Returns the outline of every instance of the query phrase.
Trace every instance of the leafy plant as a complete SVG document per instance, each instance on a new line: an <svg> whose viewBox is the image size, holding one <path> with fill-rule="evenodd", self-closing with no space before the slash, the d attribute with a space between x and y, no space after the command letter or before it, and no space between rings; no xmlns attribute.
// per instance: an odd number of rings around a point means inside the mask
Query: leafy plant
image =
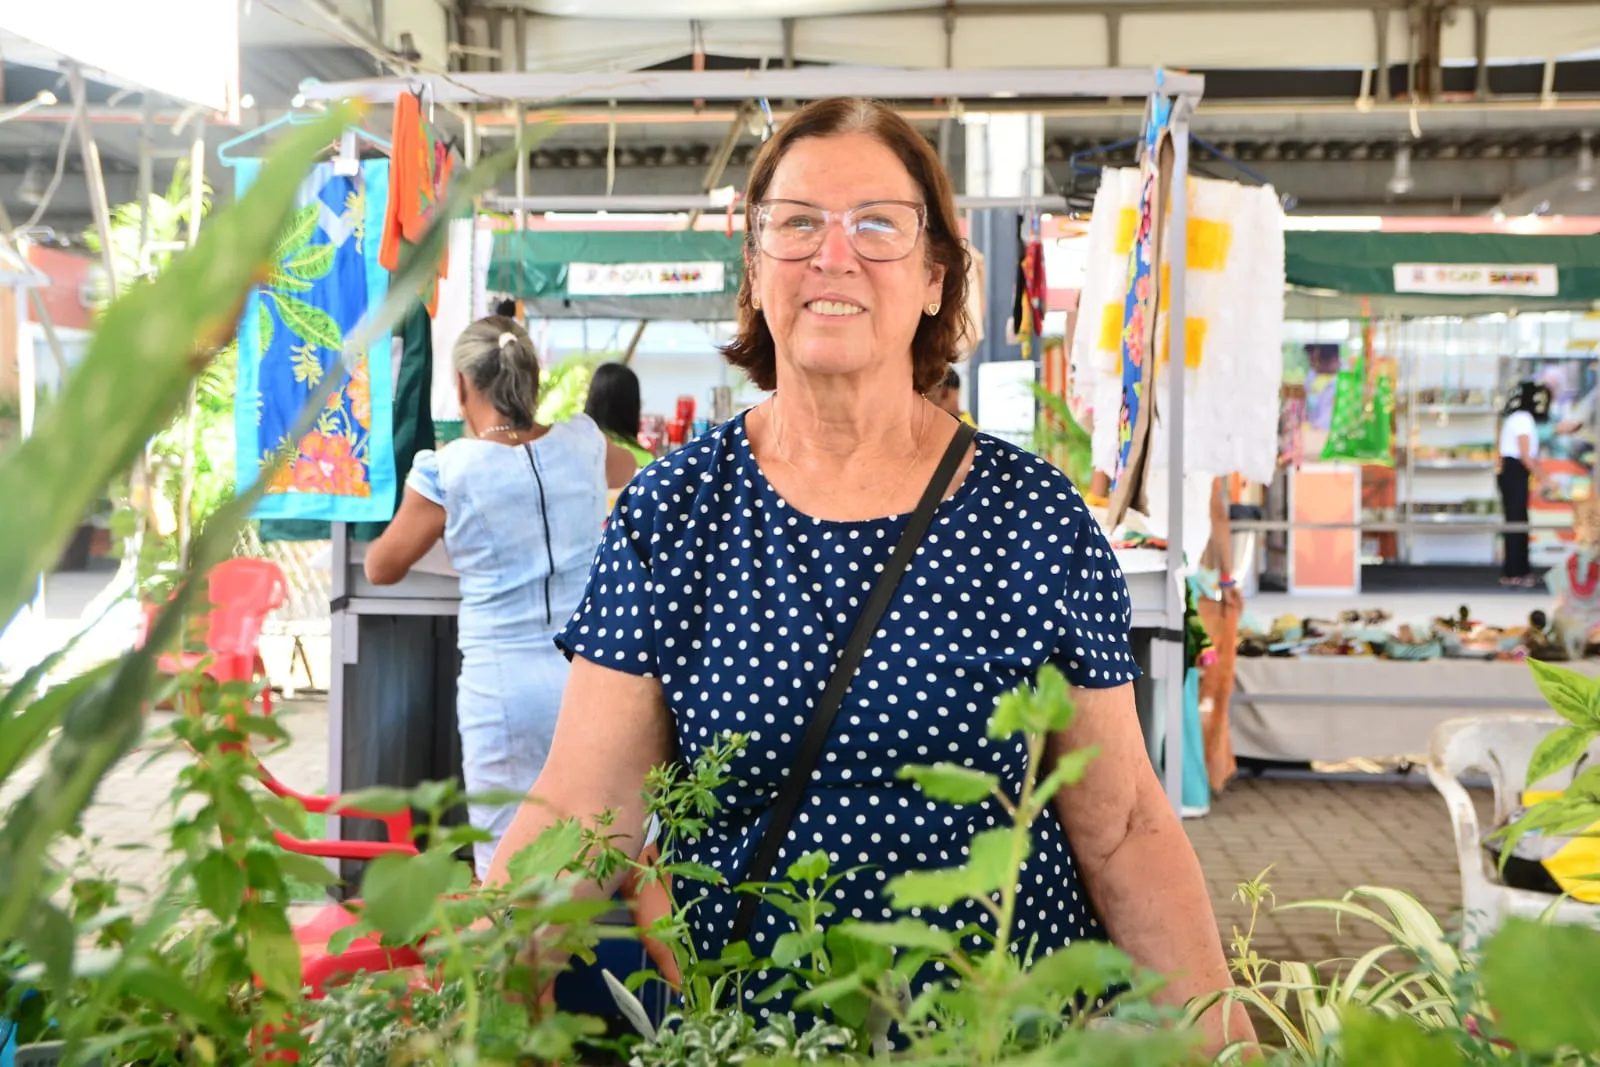
<svg viewBox="0 0 1600 1067"><path fill-rule="evenodd" d="M537 421L547 424L567 420L583 412L587 399L589 384L596 367L610 359L617 357L621 353L586 353L579 355L572 355L541 371L539 397L536 413Z"/></svg>
<svg viewBox="0 0 1600 1067"><path fill-rule="evenodd" d="M1352 1010L1367 1011L1386 1016L1405 1015L1428 1030L1460 1027L1463 1017L1456 1002L1457 984L1465 965L1436 920L1416 900L1403 892L1379 887L1360 887L1338 900L1316 900L1284 905L1279 910L1316 910L1368 924L1381 930L1389 939L1355 960L1333 960L1318 966L1302 962L1275 962L1262 959L1253 948L1254 930L1263 906L1274 898L1264 873L1239 887L1236 898L1251 909L1247 930L1233 929L1231 967L1240 982L1235 988L1196 999L1187 1010L1192 1022L1224 999L1249 1006L1274 1029L1286 1048L1307 1062L1317 1062ZM1233 1045L1232 1055L1248 1051L1243 1045ZM1397 957L1406 965L1396 970L1390 962Z"/></svg>
<svg viewBox="0 0 1600 1067"><path fill-rule="evenodd" d="M909 1063L994 1064L1036 1054L1041 1062L1089 1062L1121 1045L1137 1046L1140 1063L1180 1062L1191 1051L1192 1037L1186 1033L1139 1035L1098 1028L1114 1015L1157 1020L1147 1000L1160 981L1138 973L1126 956L1106 943L1082 942L1039 958L1013 949L1019 873L1032 848L1031 828L1059 790L1079 782L1094 751L1069 753L1043 774L1046 738L1069 725L1074 710L1065 680L1054 668L1044 668L1035 684L1002 696L988 725L991 739L1023 736L1030 765L1015 796L994 775L953 764L906 767L901 774L934 800L967 805L995 798L1013 824L974 836L964 865L947 870L904 873L886 884L886 892L901 917L891 922L834 921L830 893L851 871L835 871L826 853L811 852L791 862L782 881L739 887L790 916L796 928L778 938L769 957L756 957L743 941L728 946L717 961L684 957L683 1011L671 1017L636 1054L633 1064L733 1062L772 1054L804 1062L857 1062L869 1052ZM672 864L677 841L701 826L723 761L741 742L729 737L710 759L696 760L687 789L679 771L661 770L652 776L653 807L665 830L664 860L681 878L715 881L719 875ZM743 1003L745 989L757 990L757 1005L792 995L794 1007L821 1017L809 1031L730 1017L724 1005ZM993 919L992 931L978 926L949 932L914 916L973 901ZM836 1044L840 1053L826 1061L818 1058ZM662 923L658 937L675 932Z"/></svg>
<svg viewBox="0 0 1600 1067"><path fill-rule="evenodd" d="M1064 472L1075 485L1087 488L1092 478L1092 436L1075 419L1065 399L1037 383L1031 383L1039 410L1034 441L1038 453Z"/></svg>
<svg viewBox="0 0 1600 1067"><path fill-rule="evenodd" d="M1600 681L1568 669L1537 661L1528 661L1540 690L1552 707L1569 724L1553 731L1541 741L1530 759L1526 783L1530 787L1577 763L1592 744L1600 739ZM1533 832L1553 836L1581 834L1600 822L1600 764L1579 772L1561 794L1532 805L1515 821L1492 835L1503 842L1500 860L1502 872L1520 839Z"/></svg>
<svg viewBox="0 0 1600 1067"><path fill-rule="evenodd" d="M228 553L254 498L246 494L220 508L195 541L187 570L139 649L35 696L62 652L49 657L0 694L0 788L34 755L44 758L38 778L13 801L0 828L0 948L6 953L5 987L46 990L73 1062L114 1055L142 1062L246 1062L265 1046L300 999L298 955L286 918L287 877L316 878L320 868L262 846L274 817L293 825L295 816L253 788L237 747L247 733L271 737L272 724L238 715L242 692L223 690L201 702L214 716L180 724L179 735L199 760L180 788L200 808L173 827L173 844L181 859L175 877L135 922L95 880L67 881L53 850L76 824L108 769L129 752L142 733L144 710L179 686L204 685L199 678L159 679L155 655L176 642L191 608L201 600L201 575ZM212 220L193 249L174 257L158 280L128 287L102 315L86 358L39 420L34 436L0 455L0 487L15 504L0 517L0 618L10 618L33 587L37 573L58 555L79 514L173 417L191 384L234 323L249 285L267 272L308 162L354 114L338 108L290 136L239 204ZM422 238L435 260L411 256L393 284L411 293L436 259L448 219L506 168L504 159L458 177L446 204ZM412 296L391 301L361 327L374 335L389 330ZM301 423L307 424L326 398L315 393ZM85 939L102 945L95 953L81 947Z"/></svg>

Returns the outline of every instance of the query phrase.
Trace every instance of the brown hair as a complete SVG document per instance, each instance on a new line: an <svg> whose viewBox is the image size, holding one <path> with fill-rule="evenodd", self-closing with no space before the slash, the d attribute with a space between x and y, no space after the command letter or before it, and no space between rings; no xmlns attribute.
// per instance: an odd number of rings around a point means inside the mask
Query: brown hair
<svg viewBox="0 0 1600 1067"><path fill-rule="evenodd" d="M945 269L938 315L922 317L912 341L913 387L921 394L940 383L960 353L960 341L970 330L967 308L968 253L961 235L950 179L933 148L907 120L887 105L869 99L838 97L812 102L792 114L762 148L753 165L746 190L746 254L748 263L761 254L754 244L754 211L763 199L787 150L802 139L856 133L869 134L896 154L919 189L926 207L926 252L928 265L938 264ZM758 389L770 390L776 387L776 355L773 338L763 315L752 306L752 271L746 270L737 295L738 332L722 350L729 363L745 370Z"/></svg>

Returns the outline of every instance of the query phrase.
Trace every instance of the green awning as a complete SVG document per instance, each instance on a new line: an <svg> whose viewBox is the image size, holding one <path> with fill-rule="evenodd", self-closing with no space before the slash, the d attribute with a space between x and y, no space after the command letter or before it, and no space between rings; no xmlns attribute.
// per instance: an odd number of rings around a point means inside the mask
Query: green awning
<svg viewBox="0 0 1600 1067"><path fill-rule="evenodd" d="M613 317L619 308L634 307L642 317L696 319L731 318L743 271L742 236L702 231L535 231L495 234L487 287L492 291L512 295L546 311L571 315Z"/></svg>
<svg viewBox="0 0 1600 1067"><path fill-rule="evenodd" d="M1285 234L1285 279L1292 286L1343 294L1398 298L1463 314L1513 308L1558 307L1587 308L1600 299L1600 236L1556 236L1500 234L1290 231ZM1446 292L1409 282L1397 289L1396 265L1413 265L1437 275L1450 266L1526 267L1553 268L1554 280L1548 292L1516 291L1514 283L1504 291Z"/></svg>

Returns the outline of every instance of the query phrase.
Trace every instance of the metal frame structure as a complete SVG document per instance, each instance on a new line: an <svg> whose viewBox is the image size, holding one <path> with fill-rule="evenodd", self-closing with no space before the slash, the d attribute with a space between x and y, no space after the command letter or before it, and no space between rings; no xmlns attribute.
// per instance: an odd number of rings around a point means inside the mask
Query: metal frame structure
<svg viewBox="0 0 1600 1067"><path fill-rule="evenodd" d="M1186 248L1188 209L1189 122L1205 90L1202 76L1158 69L924 70L831 67L745 71L655 71L575 74L502 72L424 75L331 83L305 82L300 89L307 100L357 99L388 104L405 92L420 92L466 111L468 163L474 162L481 139L475 109L510 110L519 120L529 107L554 108L567 104L773 100L800 101L854 94L893 101L961 100L968 111L979 111L985 99L1015 108L1022 101L1091 97L1144 99L1156 94L1172 98L1170 124L1174 153L1166 248ZM1183 537L1183 448L1185 401L1180 368L1178 383L1166 396L1169 546L1163 571L1128 576L1135 629L1152 633L1151 672L1158 684L1158 714L1165 726L1165 790L1175 809L1181 806L1183 755L1184 608ZM330 789L342 790L344 667L357 662L356 621L362 615L445 615L457 609L439 594L438 577L425 575L382 590L368 585L353 562L347 527L337 523L333 530L332 680L330 684ZM515 211L520 225L523 213L553 199L527 196L528 156L518 152L515 199L494 201ZM1185 316L1185 256L1171 257L1168 315L1180 323ZM584 203L649 203L653 211L665 200L703 210L724 209L706 197L599 198ZM1184 368L1184 330L1174 330L1170 367ZM566 199L560 209L575 210L574 201Z"/></svg>

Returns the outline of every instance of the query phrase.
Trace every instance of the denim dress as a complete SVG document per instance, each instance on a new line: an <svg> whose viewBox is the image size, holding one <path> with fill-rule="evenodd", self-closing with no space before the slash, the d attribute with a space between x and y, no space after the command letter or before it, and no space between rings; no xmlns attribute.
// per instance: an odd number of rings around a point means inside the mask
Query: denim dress
<svg viewBox="0 0 1600 1067"><path fill-rule="evenodd" d="M470 794L499 789L525 792L533 786L548 756L569 664L552 640L580 604L604 523L606 503L605 437L592 420L580 415L526 446L514 447L476 439L460 439L439 450L418 452L407 485L446 510L445 548L460 577L459 645L463 661L456 694L465 783ZM496 844L511 823L518 805L468 805L472 825L493 835ZM486 871L495 843L477 844L475 858L479 872Z"/></svg>

